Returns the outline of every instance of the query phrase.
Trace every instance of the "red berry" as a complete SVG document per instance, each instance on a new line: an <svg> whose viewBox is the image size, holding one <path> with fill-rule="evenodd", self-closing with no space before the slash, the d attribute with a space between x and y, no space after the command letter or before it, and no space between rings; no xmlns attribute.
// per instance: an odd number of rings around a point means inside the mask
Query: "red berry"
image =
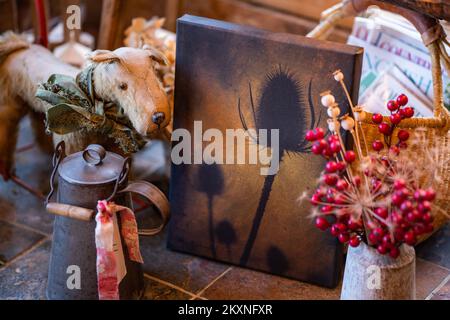
<svg viewBox="0 0 450 320"><path fill-rule="evenodd" d="M389 234L385 234L387 235L384 235L382 239L382 243L386 246L390 246L392 243L391 238Z"/></svg>
<svg viewBox="0 0 450 320"><path fill-rule="evenodd" d="M397 110L399 106L398 105L396 101L394 100L390 100L389 102L388 100L387 106L388 110L393 111Z"/></svg>
<svg viewBox="0 0 450 320"><path fill-rule="evenodd" d="M326 184L330 186L334 186L337 182L338 181L338 177L336 175L332 174L325 174L323 179Z"/></svg>
<svg viewBox="0 0 450 320"><path fill-rule="evenodd" d="M422 219L424 223L428 224L432 222L433 220L433 219L432 215L428 212L424 214L423 213Z"/></svg>
<svg viewBox="0 0 450 320"><path fill-rule="evenodd" d="M339 142L339 139L337 135L333 134L329 136L327 140L329 141L327 142L331 144L333 142Z"/></svg>
<svg viewBox="0 0 450 320"><path fill-rule="evenodd" d="M347 215L345 212L345 210L341 210L338 214L338 220L339 222L345 224L343 225L347 225L348 222L350 217L348 213Z"/></svg>
<svg viewBox="0 0 450 320"><path fill-rule="evenodd" d="M422 220L423 214L423 212L418 211L420 210L414 209L412 211L413 216L414 214L415 220L415 221L419 221Z"/></svg>
<svg viewBox="0 0 450 320"><path fill-rule="evenodd" d="M348 242L350 238L348 234L349 233L341 233L340 235L339 233L338 240L342 243L346 243Z"/></svg>
<svg viewBox="0 0 450 320"><path fill-rule="evenodd" d="M334 203L338 205L342 205L342 204L346 203L346 201L343 195L342 194L338 194L335 196Z"/></svg>
<svg viewBox="0 0 450 320"><path fill-rule="evenodd" d="M356 159L356 155L354 151L350 150L348 150L344 155L344 159L349 163L351 163L355 161Z"/></svg>
<svg viewBox="0 0 450 320"><path fill-rule="evenodd" d="M391 115L390 116L389 118L391 123L395 125L401 122L402 118L400 114L396 113Z"/></svg>
<svg viewBox="0 0 450 320"><path fill-rule="evenodd" d="M306 140L311 142L316 140L316 136L314 131L312 130L310 130L306 133L305 138Z"/></svg>
<svg viewBox="0 0 450 320"><path fill-rule="evenodd" d="M395 155L399 155L400 151L399 147L395 146L391 146L389 149L389 151Z"/></svg>
<svg viewBox="0 0 450 320"><path fill-rule="evenodd" d="M340 171L345 170L346 166L346 163L343 161L337 163L338 169Z"/></svg>
<svg viewBox="0 0 450 320"><path fill-rule="evenodd" d="M394 237L396 241L402 241L404 240L404 236L405 234L403 230L401 229L396 229L394 232Z"/></svg>
<svg viewBox="0 0 450 320"><path fill-rule="evenodd" d="M400 141L405 141L409 139L409 132L405 130L401 129L403 130L399 130L397 136Z"/></svg>
<svg viewBox="0 0 450 320"><path fill-rule="evenodd" d="M320 155L322 152L322 150L319 144L317 143L315 143L311 148L312 153L316 155Z"/></svg>
<svg viewBox="0 0 450 320"><path fill-rule="evenodd" d="M403 117L408 118L410 118L414 116L414 109L411 107L406 107L402 109L400 109L400 113Z"/></svg>
<svg viewBox="0 0 450 320"><path fill-rule="evenodd" d="M392 203L397 206L402 205L400 204L404 201L403 200L402 196L396 193L392 195L391 200Z"/></svg>
<svg viewBox="0 0 450 320"><path fill-rule="evenodd" d="M336 182L336 187L339 191L343 191L347 189L349 185L348 185L347 181L343 180L344 179L339 179L337 183Z"/></svg>
<svg viewBox="0 0 450 320"><path fill-rule="evenodd" d="M411 201L407 200L403 202L400 206L400 208L403 213L407 213L411 211L413 207L413 205Z"/></svg>
<svg viewBox="0 0 450 320"><path fill-rule="evenodd" d="M333 210L333 206L329 205L326 205L321 207L321 212L326 214L332 212Z"/></svg>
<svg viewBox="0 0 450 320"><path fill-rule="evenodd" d="M406 184L405 180L401 179L398 179L394 181L394 188L395 190L399 190L403 189L406 185Z"/></svg>
<svg viewBox="0 0 450 320"><path fill-rule="evenodd" d="M384 122L383 122L379 124L378 128L380 133L384 134L385 135L390 135L391 133L391 129L390 125Z"/></svg>
<svg viewBox="0 0 450 320"><path fill-rule="evenodd" d="M405 106L408 102L408 98L405 94L401 94L397 97L396 102L399 106Z"/></svg>
<svg viewBox="0 0 450 320"><path fill-rule="evenodd" d="M337 171L338 170L337 163L334 161L330 161L326 163L325 170L329 173L333 173Z"/></svg>
<svg viewBox="0 0 450 320"><path fill-rule="evenodd" d="M420 201L424 200L424 199L426 196L426 191L421 189L415 191L413 196L415 200Z"/></svg>
<svg viewBox="0 0 450 320"><path fill-rule="evenodd" d="M328 190L324 187L320 187L316 189L315 194L316 194L321 197L325 196L327 191Z"/></svg>
<svg viewBox="0 0 450 320"><path fill-rule="evenodd" d="M352 221L354 220L350 219L348 224L348 228L351 230L357 230L361 228L361 223L360 223L356 221Z"/></svg>
<svg viewBox="0 0 450 320"><path fill-rule="evenodd" d="M371 183L372 185L372 189L375 193L376 192L380 190L382 186L382 182L380 180L376 179L372 179Z"/></svg>
<svg viewBox="0 0 450 320"><path fill-rule="evenodd" d="M399 225L404 222L403 217L400 213L396 212L393 212L392 215L392 222L393 220L394 224Z"/></svg>
<svg viewBox="0 0 450 320"><path fill-rule="evenodd" d="M311 201L311 204L316 205L320 202L321 202L321 197L319 195L315 194L311 197L310 203Z"/></svg>
<svg viewBox="0 0 450 320"><path fill-rule="evenodd" d="M399 247L392 247L389 253L389 256L394 259L395 259L399 256L400 252L398 248Z"/></svg>
<svg viewBox="0 0 450 320"><path fill-rule="evenodd" d="M383 219L386 219L388 216L388 210L384 207L379 207L374 210L375 214Z"/></svg>
<svg viewBox="0 0 450 320"><path fill-rule="evenodd" d="M373 232L377 238L377 239L381 239L384 235L385 234L384 230L380 227L378 227L374 229Z"/></svg>
<svg viewBox="0 0 450 320"><path fill-rule="evenodd" d="M339 230L341 233L347 231L347 227L346 224L342 223L337 223L336 225Z"/></svg>
<svg viewBox="0 0 450 320"><path fill-rule="evenodd" d="M350 238L349 245L353 247L358 247L360 243L360 240L358 236L355 235Z"/></svg>
<svg viewBox="0 0 450 320"><path fill-rule="evenodd" d="M331 231L330 231L333 236L337 236L341 233L337 225L335 224L333 224L331 228Z"/></svg>
<svg viewBox="0 0 450 320"><path fill-rule="evenodd" d="M318 143L322 150L326 149L328 146L328 144L326 140L325 139L321 139L317 141L319 142Z"/></svg>
<svg viewBox="0 0 450 320"><path fill-rule="evenodd" d="M361 178L358 176L354 176L354 178L352 180L354 185L358 187L361 183Z"/></svg>
<svg viewBox="0 0 450 320"><path fill-rule="evenodd" d="M322 150L322 155L327 158L332 157L333 155L333 153L329 147L327 147Z"/></svg>
<svg viewBox="0 0 450 320"><path fill-rule="evenodd" d="M339 141L334 141L330 143L330 149L331 149L333 153L337 153L341 151L341 146Z"/></svg>
<svg viewBox="0 0 450 320"><path fill-rule="evenodd" d="M416 217L413 212L409 212L408 214L407 212L406 218L408 222L412 223L416 221Z"/></svg>
<svg viewBox="0 0 450 320"><path fill-rule="evenodd" d="M336 202L335 201L336 193L335 189L329 189L327 192L326 198L327 202L332 203Z"/></svg>
<svg viewBox="0 0 450 320"><path fill-rule="evenodd" d="M383 149L384 148L384 144L379 140L375 140L372 144L372 146L375 151L379 151Z"/></svg>
<svg viewBox="0 0 450 320"><path fill-rule="evenodd" d="M378 246L377 249L378 252L383 255L387 253L387 251L388 251L386 246L382 244Z"/></svg>
<svg viewBox="0 0 450 320"><path fill-rule="evenodd" d="M431 211L431 203L428 201L426 200L418 204L418 210L423 213L425 213Z"/></svg>
<svg viewBox="0 0 450 320"><path fill-rule="evenodd" d="M314 129L316 139L319 140L319 139L323 139L325 135L325 131L321 128L319 127Z"/></svg>
<svg viewBox="0 0 450 320"><path fill-rule="evenodd" d="M410 197L410 193L409 191L406 187L404 188L403 188L397 191L397 193L403 197L404 198L408 197L409 195Z"/></svg>
<svg viewBox="0 0 450 320"><path fill-rule="evenodd" d="M421 235L421 234L425 233L425 229L424 225L420 224L416 224L413 229L415 234L417 235Z"/></svg>
<svg viewBox="0 0 450 320"><path fill-rule="evenodd" d="M412 231L408 231L404 236L404 241L409 245L413 246L416 242L417 241L415 233Z"/></svg>
<svg viewBox="0 0 450 320"><path fill-rule="evenodd" d="M380 124L383 120L383 116L381 114L377 113L375 114L373 114L372 119L372 121L376 124Z"/></svg>
<svg viewBox="0 0 450 320"><path fill-rule="evenodd" d="M315 221L315 223L316 227L324 231L330 227L330 225L327 219L323 217L317 217Z"/></svg>
<svg viewBox="0 0 450 320"><path fill-rule="evenodd" d="M431 188L430 188L426 190L425 200L426 198L426 200L431 202L432 201L436 198L436 192Z"/></svg>
<svg viewBox="0 0 450 320"><path fill-rule="evenodd" d="M368 237L369 242L375 244L377 244L379 242L379 238L372 232L371 232Z"/></svg>

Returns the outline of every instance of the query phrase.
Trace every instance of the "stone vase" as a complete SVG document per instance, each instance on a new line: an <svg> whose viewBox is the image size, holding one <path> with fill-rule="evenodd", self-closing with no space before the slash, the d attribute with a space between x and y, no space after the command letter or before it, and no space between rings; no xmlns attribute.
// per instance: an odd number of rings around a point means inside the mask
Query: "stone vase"
<svg viewBox="0 0 450 320"><path fill-rule="evenodd" d="M357 248L349 247L347 257L341 294L341 300L411 300L415 299L415 253L414 248L406 245L400 247L400 255L395 259L388 256L379 254L376 250L362 242Z"/></svg>

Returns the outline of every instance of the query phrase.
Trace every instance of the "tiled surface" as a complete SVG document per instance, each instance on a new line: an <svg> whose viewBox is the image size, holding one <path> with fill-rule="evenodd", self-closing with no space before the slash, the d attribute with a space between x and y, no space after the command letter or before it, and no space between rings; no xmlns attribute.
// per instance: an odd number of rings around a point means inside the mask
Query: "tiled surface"
<svg viewBox="0 0 450 320"><path fill-rule="evenodd" d="M202 289L227 269L226 265L221 264L189 255L168 250L165 244L165 234L151 238L147 237L141 237L140 245L143 258L145 262L144 271L153 276L158 277L165 281L172 283L190 292L196 293Z"/></svg>
<svg viewBox="0 0 450 320"><path fill-rule="evenodd" d="M47 241L27 254L21 257L9 265L0 270L0 299L27 299L40 300L45 299L45 293L47 280L48 266L50 254L50 241Z"/></svg>
<svg viewBox="0 0 450 320"><path fill-rule="evenodd" d="M44 236L35 232L13 225L10 223L0 220L0 260L4 263L9 261L18 255L32 246L37 242L43 238Z"/></svg>
<svg viewBox="0 0 450 320"><path fill-rule="evenodd" d="M180 291L175 288L168 286L152 279L145 277L145 291L142 299L147 300L145 299L152 300L188 300L194 297L186 293Z"/></svg>
<svg viewBox="0 0 450 320"><path fill-rule="evenodd" d="M426 261L422 259L418 258L416 262L416 299L422 300L428 297L433 290L441 284L444 279L450 274L449 270L433 263Z"/></svg>
<svg viewBox="0 0 450 320"><path fill-rule="evenodd" d="M340 291L340 286L335 289L327 289L297 281L262 273L236 267L232 269L219 279L201 295L208 299L278 299L339 299Z"/></svg>
<svg viewBox="0 0 450 320"><path fill-rule="evenodd" d="M439 230L431 237L426 241L418 246L416 249L417 256L429 261L431 261L448 269L450 269L450 223L446 223L448 224Z"/></svg>
<svg viewBox="0 0 450 320"><path fill-rule="evenodd" d="M327 289L293 280L223 264L166 249L166 233L153 237L141 237L140 241L142 254L144 259L145 285L144 299L155 299L159 300L178 299L339 299L341 288ZM0 299L45 299L45 292L50 252L50 241L53 217L45 212L41 200L37 199L11 182L0 181ZM416 283L417 299L450 299L450 225L447 226L417 248ZM17 172L20 177L44 193L48 191L48 179L51 168L49 156L34 148L17 156ZM137 214L139 226L147 227L158 222L149 210ZM31 141L32 137L27 130L21 137L20 145L25 145Z"/></svg>
<svg viewBox="0 0 450 320"><path fill-rule="evenodd" d="M431 300L450 300L450 276L448 276L446 280L447 281L442 284L444 285L432 295Z"/></svg>
<svg viewBox="0 0 450 320"><path fill-rule="evenodd" d="M52 233L53 216L45 212L43 201L31 195L11 181L6 183L0 177L0 219L10 221L15 221L33 228L41 232L48 234ZM46 194L49 188L49 178L51 170L51 156L41 151L36 146L28 151L16 154L15 161L15 167L17 176L42 193ZM18 146L26 146L33 142L32 138L29 134L29 130L21 130L21 135L19 139ZM21 124L26 129L29 121L25 121Z"/></svg>

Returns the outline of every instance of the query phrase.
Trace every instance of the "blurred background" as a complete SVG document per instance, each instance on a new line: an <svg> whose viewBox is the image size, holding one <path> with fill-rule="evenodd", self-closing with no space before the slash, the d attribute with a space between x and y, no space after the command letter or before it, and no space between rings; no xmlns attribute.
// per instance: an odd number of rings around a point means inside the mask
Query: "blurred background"
<svg viewBox="0 0 450 320"><path fill-rule="evenodd" d="M318 22L322 11L339 2L339 0L196 0L126 0L97 0L93 1L81 0L45 0L44 3L50 31L66 17L66 9L69 5L78 4L82 10L82 30L92 35L95 41L94 47L105 49L111 49L121 46L125 29L130 25L133 18L138 17L150 18L154 16L166 17L165 28L171 31L175 31L176 19L186 13L250 25L273 31L294 33L304 35L314 27ZM22 32L32 30L37 24L34 4L34 0L0 0L0 31L11 30ZM352 20L348 20L341 23L340 27L333 34L334 41L345 42L347 35L351 32ZM61 39L54 39L58 41L64 41ZM57 44L51 40L52 45Z"/></svg>

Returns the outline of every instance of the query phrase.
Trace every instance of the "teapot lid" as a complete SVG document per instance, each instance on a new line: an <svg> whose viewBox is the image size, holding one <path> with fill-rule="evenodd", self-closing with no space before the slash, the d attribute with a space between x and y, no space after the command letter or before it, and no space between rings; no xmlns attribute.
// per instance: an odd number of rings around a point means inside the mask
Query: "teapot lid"
<svg viewBox="0 0 450 320"><path fill-rule="evenodd" d="M67 156L61 163L58 170L60 176L69 183L89 185L109 183L113 181L117 180L123 169L125 159L121 156L115 153L106 151L101 145L95 144L91 144L84 150Z"/></svg>

